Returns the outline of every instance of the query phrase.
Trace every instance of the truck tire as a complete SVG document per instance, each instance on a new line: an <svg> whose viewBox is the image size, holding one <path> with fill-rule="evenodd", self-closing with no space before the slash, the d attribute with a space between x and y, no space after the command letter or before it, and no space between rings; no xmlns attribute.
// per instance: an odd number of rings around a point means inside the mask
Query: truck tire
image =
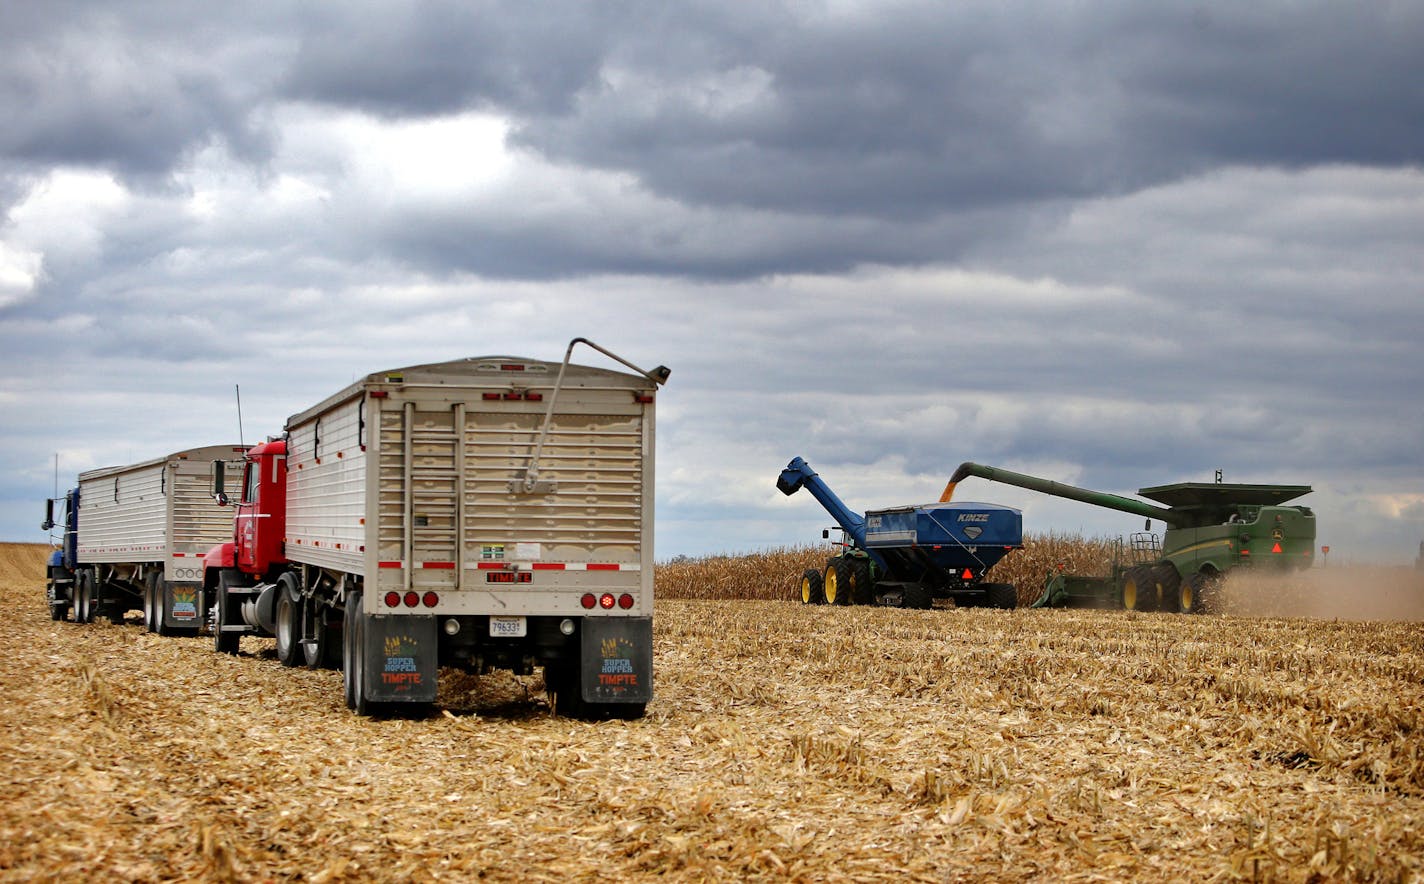
<svg viewBox="0 0 1424 884"><path fill-rule="evenodd" d="M1017 588L1010 584L998 583L992 583L983 585L988 607L1009 610L1017 607L1018 597Z"/></svg>
<svg viewBox="0 0 1424 884"><path fill-rule="evenodd" d="M849 559L848 563L847 586L847 595L851 604L858 605L874 605L874 593L870 573L870 567L867 561L860 559Z"/></svg>
<svg viewBox="0 0 1424 884"><path fill-rule="evenodd" d="M148 594L152 599L153 632L161 636L171 636L178 630L165 624L165 614L167 606L167 584L161 574L155 572L151 576L148 587Z"/></svg>
<svg viewBox="0 0 1424 884"><path fill-rule="evenodd" d="M361 609L362 593L358 590L346 593L344 617L343 664L343 680L348 708L362 716L371 716L381 711L380 705L370 700L365 691L364 674L365 663L364 654L366 614Z"/></svg>
<svg viewBox="0 0 1424 884"><path fill-rule="evenodd" d="M94 580L92 571L86 569L78 572L76 576L75 591L75 622L83 624L91 623L93 619L93 588Z"/></svg>
<svg viewBox="0 0 1424 884"><path fill-rule="evenodd" d="M305 664L308 669L341 669L343 664L343 653L341 623L328 623L327 609L318 607L315 599L310 599L302 606L303 618L303 635L302 650Z"/></svg>
<svg viewBox="0 0 1424 884"><path fill-rule="evenodd" d="M285 667L296 667L304 662L301 645L302 615L302 604L297 592L294 580L290 574L283 574L277 582L274 621L274 632L278 660Z"/></svg>
<svg viewBox="0 0 1424 884"><path fill-rule="evenodd" d="M237 656L239 651L241 634L233 632L224 632L223 627L232 621L232 613L230 609L229 588L231 581L226 570L219 572L218 585L212 615L212 629L215 652Z"/></svg>
<svg viewBox="0 0 1424 884"><path fill-rule="evenodd" d="M851 604L850 588L849 565L848 561L842 556L838 556L829 560L823 573L823 591L827 604L838 606L846 606Z"/></svg>
<svg viewBox="0 0 1424 884"><path fill-rule="evenodd" d="M581 689L581 674L578 661L566 661L563 666L545 668L546 689L549 693L551 708L555 716L587 721L616 720L631 720L644 717L647 705L643 703L589 703L583 699Z"/></svg>
<svg viewBox="0 0 1424 884"><path fill-rule="evenodd" d="M902 602L902 607L909 609L927 610L933 607L933 598L929 589L923 583L908 583L904 588Z"/></svg>
<svg viewBox="0 0 1424 884"><path fill-rule="evenodd" d="M1157 590L1152 566L1139 565L1129 568L1122 577L1121 598L1123 608L1128 610L1143 611L1154 611Z"/></svg>
<svg viewBox="0 0 1424 884"><path fill-rule="evenodd" d="M826 601L823 589L823 581L821 572L815 569L805 569L800 584L800 597L803 604L812 605L824 605Z"/></svg>

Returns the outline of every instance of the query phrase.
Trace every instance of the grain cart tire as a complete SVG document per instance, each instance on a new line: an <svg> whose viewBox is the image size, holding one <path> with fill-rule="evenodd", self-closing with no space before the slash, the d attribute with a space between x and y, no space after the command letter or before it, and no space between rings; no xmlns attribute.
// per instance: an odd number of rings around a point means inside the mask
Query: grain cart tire
<svg viewBox="0 0 1424 884"><path fill-rule="evenodd" d="M847 595L851 604L858 605L872 605L876 602L870 574L870 566L867 561L860 559L851 559L849 563L847 579Z"/></svg>
<svg viewBox="0 0 1424 884"><path fill-rule="evenodd" d="M998 583L984 584L984 586L988 607L1007 610L1017 608L1018 598L1017 588L1010 584Z"/></svg>
<svg viewBox="0 0 1424 884"><path fill-rule="evenodd" d="M1125 572L1122 579L1121 597L1123 609L1139 611L1150 611L1155 609L1156 586L1151 566L1134 566Z"/></svg>
<svg viewBox="0 0 1424 884"><path fill-rule="evenodd" d="M327 610L318 606L316 599L310 599L302 606L303 634L302 650L305 664L308 669L340 669L342 665L342 652L340 625L328 622Z"/></svg>
<svg viewBox="0 0 1424 884"><path fill-rule="evenodd" d="M806 569L803 573L800 583L800 597L803 604L812 605L822 605L826 603L823 587L823 580L821 572L815 569Z"/></svg>
<svg viewBox="0 0 1424 884"><path fill-rule="evenodd" d="M241 633L225 632L222 628L232 620L231 602L229 598L229 588L231 582L227 571L219 571L218 585L212 611L212 630L215 652L236 656L239 652Z"/></svg>
<svg viewBox="0 0 1424 884"><path fill-rule="evenodd" d="M823 575L823 589L827 604L838 606L846 606L851 604L849 567L849 562L843 557L839 556L829 560Z"/></svg>
<svg viewBox="0 0 1424 884"><path fill-rule="evenodd" d="M178 630L168 627L165 623L165 618L167 583L160 573L155 572L151 575L148 593L152 598L153 632L161 636L171 636Z"/></svg>
<svg viewBox="0 0 1424 884"><path fill-rule="evenodd" d="M909 609L916 609L923 610L933 608L933 598L929 589L921 583L911 583L904 586L902 601L902 607Z"/></svg>
<svg viewBox="0 0 1424 884"><path fill-rule="evenodd" d="M277 581L274 621L274 632L278 660L285 667L296 667L305 661L301 650L302 606L292 574L283 574Z"/></svg>

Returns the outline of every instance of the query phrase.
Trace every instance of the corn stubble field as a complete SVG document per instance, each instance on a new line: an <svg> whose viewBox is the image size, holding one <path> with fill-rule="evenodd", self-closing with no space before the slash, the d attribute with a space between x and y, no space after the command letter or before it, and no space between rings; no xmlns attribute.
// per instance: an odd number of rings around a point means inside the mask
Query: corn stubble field
<svg viewBox="0 0 1424 884"><path fill-rule="evenodd" d="M50 623L43 601L42 546L0 545L0 660L0 879L308 881L547 880L955 880L1424 881L1424 580L1404 569L1317 570L1288 584L1227 587L1244 615L1200 617L1099 611L830 609L787 602L803 562L825 557L817 548L661 566L655 632L656 697L642 721L589 724L551 717L537 677L442 675L440 710L421 720L358 719L344 709L339 672L282 669L267 642L245 638L240 658L214 655L208 639L150 637L137 625ZM1295 617L1272 606L1328 609L1342 595L1361 621Z"/></svg>

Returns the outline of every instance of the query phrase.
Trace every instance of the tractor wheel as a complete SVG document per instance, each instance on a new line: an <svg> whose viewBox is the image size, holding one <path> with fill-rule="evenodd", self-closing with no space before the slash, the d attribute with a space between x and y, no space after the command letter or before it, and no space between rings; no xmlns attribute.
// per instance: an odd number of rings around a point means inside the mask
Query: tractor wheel
<svg viewBox="0 0 1424 884"><path fill-rule="evenodd" d="M1017 608L1018 598L1017 588L1010 584L998 583L984 584L988 607L1007 610Z"/></svg>
<svg viewBox="0 0 1424 884"><path fill-rule="evenodd" d="M870 563L861 559L854 559L849 561L847 580L847 595L853 605L873 605L875 600L873 587L870 575Z"/></svg>
<svg viewBox="0 0 1424 884"><path fill-rule="evenodd" d="M933 598L929 589L921 583L911 583L904 586L902 607L909 609L927 610L933 607Z"/></svg>
<svg viewBox="0 0 1424 884"><path fill-rule="evenodd" d="M1156 597L1159 601L1158 610L1176 613L1189 613L1189 610L1183 610L1180 606L1180 596L1183 580L1172 563L1164 561L1153 566L1152 577L1155 583Z"/></svg>
<svg viewBox="0 0 1424 884"><path fill-rule="evenodd" d="M800 583L800 597L803 604L810 605L822 605L826 603L823 587L823 580L821 572L815 569L806 569L803 573Z"/></svg>
<svg viewBox="0 0 1424 884"><path fill-rule="evenodd" d="M834 606L846 606L851 604L851 597L850 564L843 556L830 559L823 573L823 591L827 603Z"/></svg>
<svg viewBox="0 0 1424 884"><path fill-rule="evenodd" d="M76 623L87 624L93 621L93 604L94 582L92 571L84 570L77 573L75 587L75 600L74 619Z"/></svg>
<svg viewBox="0 0 1424 884"><path fill-rule="evenodd" d="M1156 582L1153 576L1151 566L1140 565L1129 568L1122 577L1121 598L1123 609L1139 611L1155 611L1156 589Z"/></svg>

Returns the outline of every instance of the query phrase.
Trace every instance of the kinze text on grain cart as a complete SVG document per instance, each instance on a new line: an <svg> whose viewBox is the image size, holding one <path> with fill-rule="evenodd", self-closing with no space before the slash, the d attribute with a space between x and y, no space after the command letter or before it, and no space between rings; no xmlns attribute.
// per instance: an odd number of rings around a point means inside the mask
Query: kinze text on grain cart
<svg viewBox="0 0 1424 884"><path fill-rule="evenodd" d="M149 632L196 634L203 622L207 603L202 591L202 556L210 546L231 532L230 522L211 509L207 491L208 462L216 459L241 457L241 446L227 445L189 449L131 465L93 469L80 474L78 486L59 499L47 500L43 530L63 527L63 541L47 562L47 598L53 620L65 620L72 610L75 622L88 623L98 615L120 620L129 609L142 608L145 626ZM56 523L56 503L64 507Z"/></svg>
<svg viewBox="0 0 1424 884"><path fill-rule="evenodd" d="M571 342L562 364L508 356L479 357L372 374L287 421L285 434L250 449L234 499L233 535L207 554L205 584L216 594L211 626L217 651L236 654L241 635L273 636L284 665L342 666L347 705L361 714L434 702L438 666L452 666L478 673L502 667L525 675L542 664L556 713L582 717L636 717L643 713L652 691L654 398L669 372L663 367L647 372L581 338ZM572 349L581 341L636 371L632 373L569 364ZM229 502L222 463L216 463L212 491L221 503Z"/></svg>
<svg viewBox="0 0 1424 884"><path fill-rule="evenodd" d="M967 462L957 467L940 499L950 501L958 483L973 476L1141 516L1166 523L1166 531L1159 543L1155 534L1145 532L1133 535L1130 561L1115 563L1111 576L1101 578L1050 573L1042 595L1032 606L1103 607L1195 613L1211 610L1219 581L1232 570L1243 567L1280 572L1306 568L1312 564L1315 535L1315 517L1308 507L1283 505L1312 491L1309 486L1212 483L1180 483L1139 489L1138 494L1165 505L1159 506L1113 494L1088 490L1007 470Z"/></svg>
<svg viewBox="0 0 1424 884"><path fill-rule="evenodd" d="M804 460L796 456L780 474L776 487L788 496L805 487L839 525L845 536L839 553L828 559L823 571L807 570L801 578L801 600L807 604L875 604L923 609L931 607L935 599L952 599L956 606L1016 607L1017 590L1009 584L983 582L988 570L1007 553L1022 546L1022 520L1019 510L987 503L945 503L871 510L863 516L851 511Z"/></svg>

